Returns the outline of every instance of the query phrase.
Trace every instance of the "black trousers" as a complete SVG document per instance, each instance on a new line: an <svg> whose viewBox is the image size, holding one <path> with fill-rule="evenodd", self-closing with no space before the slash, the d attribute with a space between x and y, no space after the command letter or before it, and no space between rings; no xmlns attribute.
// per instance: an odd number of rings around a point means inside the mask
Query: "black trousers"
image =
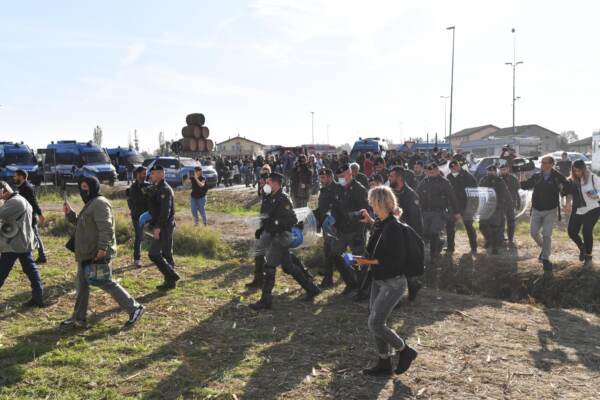
<svg viewBox="0 0 600 400"><path fill-rule="evenodd" d="M570 217L568 227L568 234L571 239L579 248L584 250L587 255L591 255L593 248L593 230L600 216L600 207L589 211L585 214L581 215L577 215L574 210ZM583 241L580 235L581 231L583 235Z"/></svg>
<svg viewBox="0 0 600 400"><path fill-rule="evenodd" d="M505 228L506 230L508 240L512 242L514 238L515 228L516 230L515 212L513 208L509 206L506 206L504 212L505 224L503 224L503 237Z"/></svg>
<svg viewBox="0 0 600 400"><path fill-rule="evenodd" d="M175 227L174 225L169 227L161 229L159 239L157 240L153 238L152 241L149 252L149 257L156 265L159 270L164 276L166 281L171 281L175 280L176 274L173 267L172 255L173 243L173 234Z"/></svg>
<svg viewBox="0 0 600 400"><path fill-rule="evenodd" d="M480 229L485 239L486 243L493 249L498 249L503 243L503 235L504 215L503 210L498 210L489 218L484 220L480 220Z"/></svg>
<svg viewBox="0 0 600 400"><path fill-rule="evenodd" d="M450 216L446 223L447 245L448 249L455 250L455 239L456 225L456 221L453 216ZM462 220L465 227L467 234L470 246L472 250L477 248L477 234L473 225L473 220Z"/></svg>

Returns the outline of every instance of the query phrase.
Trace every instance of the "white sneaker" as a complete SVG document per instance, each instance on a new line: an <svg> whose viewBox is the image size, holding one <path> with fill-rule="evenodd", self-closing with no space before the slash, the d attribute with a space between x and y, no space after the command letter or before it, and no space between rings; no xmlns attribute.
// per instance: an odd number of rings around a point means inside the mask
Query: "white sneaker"
<svg viewBox="0 0 600 400"><path fill-rule="evenodd" d="M142 267L142 263L141 260L134 260L134 266L137 267Z"/></svg>

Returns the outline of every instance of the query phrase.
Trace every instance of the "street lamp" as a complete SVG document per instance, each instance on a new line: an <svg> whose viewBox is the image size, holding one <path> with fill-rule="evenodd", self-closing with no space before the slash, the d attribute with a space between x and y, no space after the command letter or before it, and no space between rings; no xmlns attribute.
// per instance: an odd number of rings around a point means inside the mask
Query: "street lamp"
<svg viewBox="0 0 600 400"><path fill-rule="evenodd" d="M451 73L451 77L450 100L450 107L449 126L448 131L450 136L452 133L453 111L453 89L454 67L454 59L455 37L455 26L450 26L445 29L452 31L452 50Z"/></svg>
<svg viewBox="0 0 600 400"><path fill-rule="evenodd" d="M448 144L450 140L450 138L447 129L447 99L451 98L449 97L451 96L440 96L440 98L444 100L444 132L447 142Z"/></svg>
<svg viewBox="0 0 600 400"><path fill-rule="evenodd" d="M516 37L515 30L516 29L512 28L513 38L513 62L507 62L504 64L512 67L513 76L512 83L512 119L513 135L516 136L517 132L516 133L515 114L515 108L516 100L520 99L520 96L516 96L516 84L515 86L516 78L516 67L519 65L525 63L522 61L516 61Z"/></svg>

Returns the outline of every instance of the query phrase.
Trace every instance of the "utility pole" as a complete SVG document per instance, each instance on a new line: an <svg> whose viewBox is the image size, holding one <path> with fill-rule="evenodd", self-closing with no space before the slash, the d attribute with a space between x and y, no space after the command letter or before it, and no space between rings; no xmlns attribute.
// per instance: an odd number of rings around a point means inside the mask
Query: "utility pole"
<svg viewBox="0 0 600 400"><path fill-rule="evenodd" d="M448 144L450 140L450 133L448 133L447 118L447 99L449 99L449 96L440 96L440 98L444 100L444 134Z"/></svg>
<svg viewBox="0 0 600 400"><path fill-rule="evenodd" d="M454 64L455 42L455 26L450 26L445 29L452 31L452 46L451 69L451 76L450 99L450 107L449 124L448 131L450 136L452 134L453 112L453 90L454 68ZM448 140L449 142L449 137Z"/></svg>
<svg viewBox="0 0 600 400"><path fill-rule="evenodd" d="M523 61L516 61L516 37L515 28L512 28L513 40L513 62L507 62L504 64L512 67L513 76L512 79L512 117L513 135L517 136L516 135L515 110L516 100L520 99L520 97L516 96L516 67L521 64L523 64Z"/></svg>

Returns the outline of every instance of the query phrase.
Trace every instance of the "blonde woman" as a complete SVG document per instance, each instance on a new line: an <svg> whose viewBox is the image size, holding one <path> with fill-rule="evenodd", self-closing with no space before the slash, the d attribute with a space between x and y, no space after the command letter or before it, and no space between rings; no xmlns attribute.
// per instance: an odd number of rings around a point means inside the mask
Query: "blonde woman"
<svg viewBox="0 0 600 400"><path fill-rule="evenodd" d="M370 300L370 313L368 321L368 327L374 337L379 357L376 365L362 371L368 375L388 375L395 371L392 366L392 356L398 351L399 357L395 370L399 374L406 372L417 355L416 351L408 346L404 340L392 329L387 326L387 319L407 290L407 281L403 271L406 252L404 245L404 231L397 218L399 214L395 195L389 187L380 186L370 189L368 197L369 204L377 217L372 234L367 245L367 257L356 259L359 266L370 266L373 279Z"/></svg>

